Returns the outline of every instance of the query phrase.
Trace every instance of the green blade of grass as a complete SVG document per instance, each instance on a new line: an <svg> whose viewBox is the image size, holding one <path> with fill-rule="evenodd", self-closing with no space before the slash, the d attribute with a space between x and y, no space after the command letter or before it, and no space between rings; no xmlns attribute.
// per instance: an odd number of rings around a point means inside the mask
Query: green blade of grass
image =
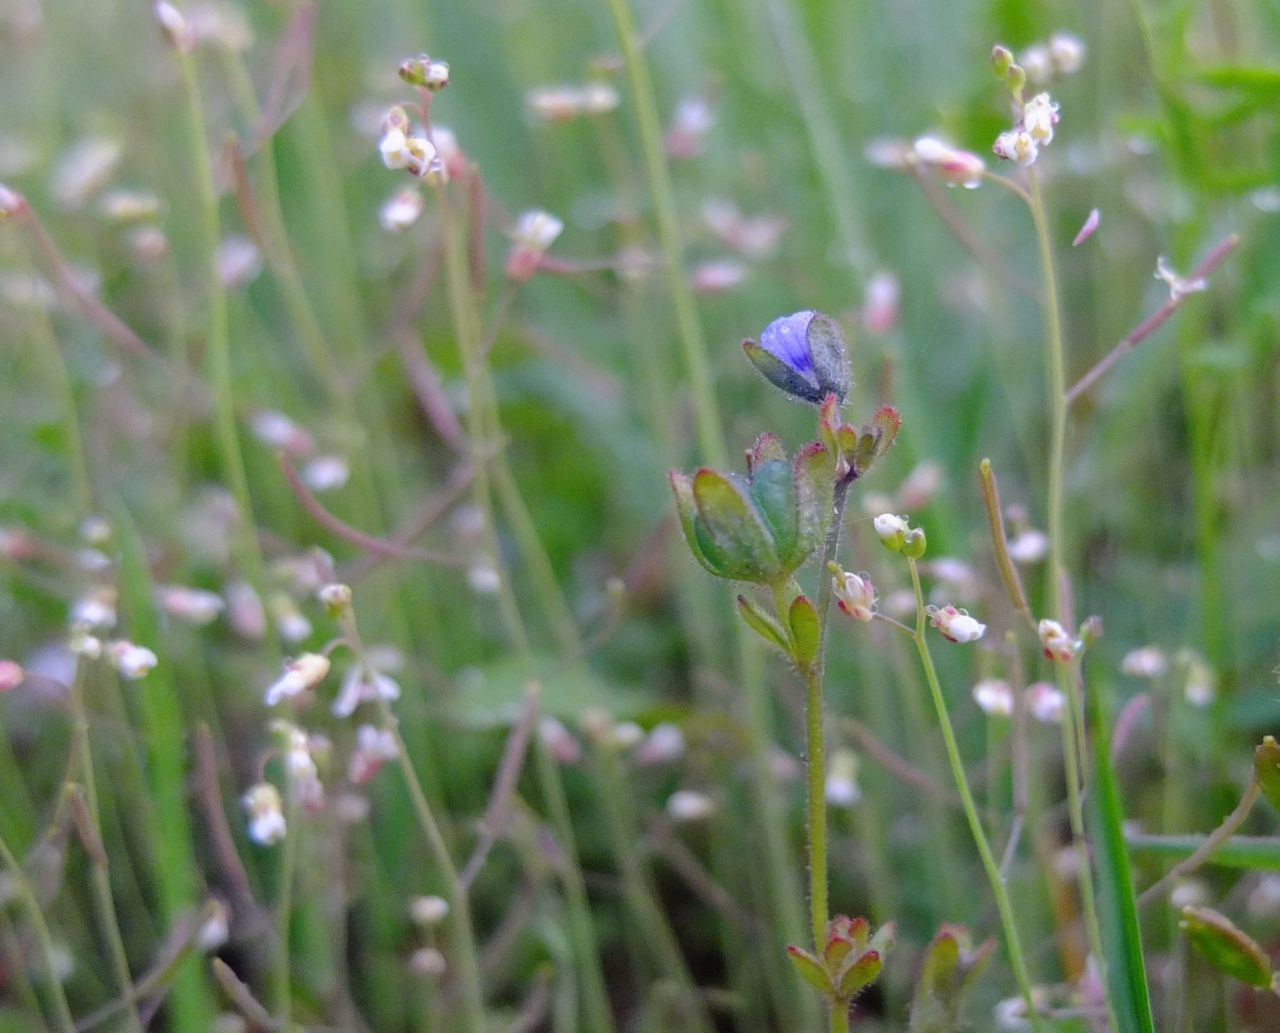
<svg viewBox="0 0 1280 1033"><path fill-rule="evenodd" d="M1235 836L1217 849L1205 863L1228 868L1280 872L1280 838L1265 837ZM1158 860L1180 861L1196 852L1208 837L1199 835L1156 835L1132 834L1125 838L1131 857Z"/></svg>
<svg viewBox="0 0 1280 1033"><path fill-rule="evenodd" d="M1124 812L1111 760L1109 724L1100 694L1096 691L1087 694L1088 720L1093 736L1094 780L1089 800L1095 855L1103 938L1106 955L1105 972L1120 1033L1155 1033L1150 1001L1136 901L1123 828Z"/></svg>

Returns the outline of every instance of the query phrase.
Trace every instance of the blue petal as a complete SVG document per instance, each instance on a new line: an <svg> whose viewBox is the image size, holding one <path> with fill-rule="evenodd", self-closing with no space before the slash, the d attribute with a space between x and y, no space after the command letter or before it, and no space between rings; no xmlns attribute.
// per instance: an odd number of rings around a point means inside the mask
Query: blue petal
<svg viewBox="0 0 1280 1033"><path fill-rule="evenodd" d="M799 374L810 380L813 376L813 367L807 341L808 326L815 314L811 309L774 320L761 333L760 344L765 350Z"/></svg>

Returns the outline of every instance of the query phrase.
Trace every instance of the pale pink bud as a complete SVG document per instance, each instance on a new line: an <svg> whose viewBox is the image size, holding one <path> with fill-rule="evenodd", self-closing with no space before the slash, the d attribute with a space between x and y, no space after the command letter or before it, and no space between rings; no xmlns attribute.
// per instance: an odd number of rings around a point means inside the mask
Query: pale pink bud
<svg viewBox="0 0 1280 1033"><path fill-rule="evenodd" d="M700 294L712 294L727 291L739 285L747 277L748 269L744 263L731 259L724 259L701 263L693 269L690 278L693 289Z"/></svg>
<svg viewBox="0 0 1280 1033"><path fill-rule="evenodd" d="M25 672L21 665L12 660L4 659L0 661L0 693L11 691L20 685L25 677Z"/></svg>
<svg viewBox="0 0 1280 1033"><path fill-rule="evenodd" d="M1100 212L1098 208L1093 208L1078 232L1072 242L1073 247L1078 246L1090 237L1097 230L1100 220Z"/></svg>
<svg viewBox="0 0 1280 1033"><path fill-rule="evenodd" d="M545 716L539 723L539 736L557 762L563 764L576 763L581 757L581 747L577 740L559 720L551 716Z"/></svg>
<svg viewBox="0 0 1280 1033"><path fill-rule="evenodd" d="M898 279L892 272L881 271L874 274L867 283L861 317L863 327L869 333L878 335L889 333L898 322L900 290Z"/></svg>
<svg viewBox="0 0 1280 1033"><path fill-rule="evenodd" d="M183 586L170 586L157 587L157 598L160 608L172 617L197 626L203 626L215 621L226 605L221 596L214 592Z"/></svg>
<svg viewBox="0 0 1280 1033"><path fill-rule="evenodd" d="M348 773L349 780L355 785L362 785L371 780L385 763L396 758L399 751L395 737L390 730L377 728L366 723L357 729L355 747L350 758Z"/></svg>
<svg viewBox="0 0 1280 1033"><path fill-rule="evenodd" d="M686 749L685 737L680 727L674 724L663 722L653 727L644 741L637 746L634 755L636 762L646 766L672 762L683 756Z"/></svg>
<svg viewBox="0 0 1280 1033"><path fill-rule="evenodd" d="M1131 651L1124 656L1121 663L1121 672L1130 676L1149 679L1159 678L1168 670L1168 664L1164 653L1158 646L1145 646Z"/></svg>
<svg viewBox="0 0 1280 1033"><path fill-rule="evenodd" d="M411 902L409 910L412 920L418 925L429 928L441 924L450 912L450 907L447 901L442 897L433 895L415 897Z"/></svg>
<svg viewBox="0 0 1280 1033"><path fill-rule="evenodd" d="M1086 53L1085 44L1080 38L1066 32L1059 32L1051 36L1048 47L1054 69L1060 75L1072 75L1082 66Z"/></svg>
<svg viewBox="0 0 1280 1033"><path fill-rule="evenodd" d="M1027 529L1016 534L1008 543L1008 551L1010 556L1016 563L1029 564L1039 562L1047 556L1049 545L1048 538L1043 532L1033 529Z"/></svg>
<svg viewBox="0 0 1280 1033"><path fill-rule="evenodd" d="M984 679L974 685L972 691L973 700L983 712L990 716L1010 717L1014 708L1014 695L1008 683L1000 679Z"/></svg>
<svg viewBox="0 0 1280 1033"><path fill-rule="evenodd" d="M714 125L714 114L707 100L699 96L681 98L677 103L671 124L666 134L665 145L668 155L679 160L691 159L701 153L706 135Z"/></svg>
<svg viewBox="0 0 1280 1033"><path fill-rule="evenodd" d="M1055 686L1047 682L1036 682L1027 688L1024 697L1027 710L1035 720L1045 723L1061 723L1065 712L1065 697Z"/></svg>
<svg viewBox="0 0 1280 1033"><path fill-rule="evenodd" d="M251 420L251 427L256 437L264 444L271 448L285 452L289 456L297 458L309 454L315 446L311 435L283 413L275 410L260 410L254 414Z"/></svg>
<svg viewBox="0 0 1280 1033"><path fill-rule="evenodd" d="M958 149L938 139L926 136L918 139L913 147L914 157L919 163L928 167L950 185L974 189L980 185L985 169L985 163L978 155Z"/></svg>
<svg viewBox="0 0 1280 1033"><path fill-rule="evenodd" d="M563 231L564 225L560 219L542 210L535 209L523 212L518 218L512 234L513 245L507 257L506 272L508 278L518 283L527 281L536 271L542 256Z"/></svg>

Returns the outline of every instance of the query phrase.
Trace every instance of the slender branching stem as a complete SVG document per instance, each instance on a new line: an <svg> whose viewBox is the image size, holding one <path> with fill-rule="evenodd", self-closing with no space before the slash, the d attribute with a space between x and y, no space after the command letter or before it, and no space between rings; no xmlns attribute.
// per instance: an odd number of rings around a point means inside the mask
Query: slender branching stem
<svg viewBox="0 0 1280 1033"><path fill-rule="evenodd" d="M1028 169L1028 201L1036 234L1043 285L1042 301L1046 330L1046 359L1051 420L1048 470L1047 515L1049 545L1048 578L1049 607L1059 618L1068 619L1065 595L1064 528L1064 478L1067 407L1065 392L1065 359L1060 306L1045 204L1035 168ZM1057 664L1057 681L1068 703L1062 724L1069 818L1077 854L1077 879L1089 948L1099 966L1106 965L1085 834L1081 777L1087 769L1087 748L1078 680L1069 665ZM1108 1010L1112 1008L1109 989L1105 991Z"/></svg>
<svg viewBox="0 0 1280 1033"><path fill-rule="evenodd" d="M908 562L917 609L914 642L933 701L943 737L949 764L968 824L995 899L1002 927L1005 945L1019 990L1028 1008L1028 1015L1034 1029L1039 1033L1043 1028L1033 997L1029 975L1008 892L988 840L970 788L945 700L927 642L925 603L916 561L908 557Z"/></svg>
<svg viewBox="0 0 1280 1033"><path fill-rule="evenodd" d="M265 567L257 540L250 489L238 432L231 357L227 297L215 257L220 244L221 233L218 196L213 177L212 155L209 146L195 54L179 52L177 56L187 102L191 160L194 166L195 196L200 207L205 261L207 268L207 341L208 365L213 385L217 444L224 473L239 511L240 520L235 537L236 556L247 579L261 592L265 584Z"/></svg>
<svg viewBox="0 0 1280 1033"><path fill-rule="evenodd" d="M58 953L40 904L23 869L4 838L0 835L0 857L12 880L12 888L17 900L21 902L33 929L42 958L50 1002L55 1015L57 1030L61 1033L76 1033L76 1027L58 971L59 966Z"/></svg>
<svg viewBox="0 0 1280 1033"><path fill-rule="evenodd" d="M78 664L72 681L71 698L73 725L73 739L84 787L84 800L90 825L86 832L92 841L84 843L90 859L92 889L99 920L108 948L111 964L120 987L128 1028L141 1033L144 1027L138 1010L133 981L111 889L108 858L103 840L98 794L89 735L89 722L84 700L84 661Z"/></svg>

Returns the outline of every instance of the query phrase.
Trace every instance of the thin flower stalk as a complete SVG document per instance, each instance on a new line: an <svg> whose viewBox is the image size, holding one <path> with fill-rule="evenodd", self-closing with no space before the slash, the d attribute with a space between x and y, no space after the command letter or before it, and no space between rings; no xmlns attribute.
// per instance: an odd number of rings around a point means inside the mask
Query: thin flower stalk
<svg viewBox="0 0 1280 1033"><path fill-rule="evenodd" d="M94 898L103 934L107 942L111 964L120 987L128 1027L140 1033L144 1027L138 1010L134 987L112 893L106 850L102 839L100 810L89 735L89 722L84 700L84 662L77 664L71 688L73 739L84 786L84 796L90 828L86 830L95 842L85 844L90 857L91 877Z"/></svg>
<svg viewBox="0 0 1280 1033"><path fill-rule="evenodd" d="M942 734L951 771L972 836L993 893L1000 918L1006 949L1020 993L1026 1004L1032 1028L1039 1033L1044 1029L1034 1000L1027 966L1008 893L989 843L970 788L944 697L926 638L927 623L924 597L916 559L907 557L917 609L916 623L913 639L932 698Z"/></svg>
<svg viewBox="0 0 1280 1033"><path fill-rule="evenodd" d="M712 466L723 466L728 454L721 429L719 405L712 389L707 349L691 286L684 274L684 249L680 226L681 218L665 153L652 79L642 52L643 43L627 0L608 0L634 108L663 258L664 271L674 311L695 414L700 454ZM782 806L767 756L772 732L760 654L743 626L736 626L734 643L749 730L755 788L754 798L765 846L773 908L786 937L798 939L802 925L791 889L791 877L785 865L786 849L783 839ZM812 1013L811 997L801 994L794 998L800 1017L807 1019Z"/></svg>
<svg viewBox="0 0 1280 1033"><path fill-rule="evenodd" d="M1051 419L1047 499L1047 526L1049 542L1047 600L1050 611L1066 616L1064 548L1064 476L1067 409L1064 350L1060 306L1045 205L1036 168L1027 169L1029 205L1036 234L1042 277L1042 300L1046 329L1046 359ZM1058 685L1068 702L1062 725L1063 746L1070 824L1077 854L1077 880L1090 951L1100 966L1106 963L1085 834L1081 777L1088 767L1082 704L1076 675L1070 664L1056 663L1055 668ZM1106 999L1109 1012L1112 1007L1108 989Z"/></svg>

